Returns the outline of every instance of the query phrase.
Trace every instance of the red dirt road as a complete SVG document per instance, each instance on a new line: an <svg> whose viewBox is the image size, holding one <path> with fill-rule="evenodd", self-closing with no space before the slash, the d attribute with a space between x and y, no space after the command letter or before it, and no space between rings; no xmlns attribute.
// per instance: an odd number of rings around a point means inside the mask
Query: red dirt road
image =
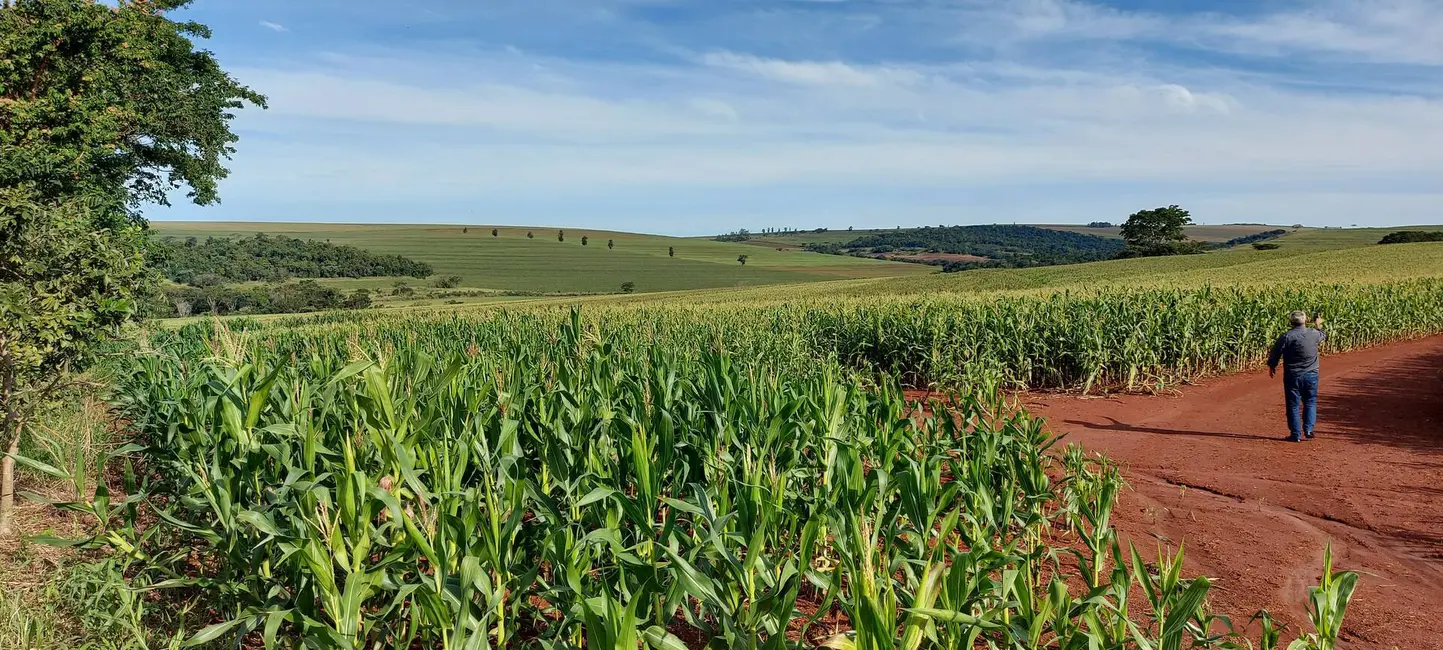
<svg viewBox="0 0 1443 650"><path fill-rule="evenodd" d="M1263 372L1218 378L1184 389L1180 397L1127 396L1091 399L1072 396L1033 395L1027 401L1030 410L1047 418L1050 429L1120 462L1132 489L1123 493L1113 520L1148 558L1159 540L1173 545L1185 540L1187 574L1219 578L1211 604L1240 625L1262 607L1290 625L1284 641L1309 628L1304 608L1308 587L1318 583L1325 543L1332 540L1336 567L1363 573L1344 625L1345 647L1414 650L1443 649L1443 336L1425 340L1330 356L1323 359L1317 439L1299 444L1281 441L1287 433L1281 384Z"/></svg>

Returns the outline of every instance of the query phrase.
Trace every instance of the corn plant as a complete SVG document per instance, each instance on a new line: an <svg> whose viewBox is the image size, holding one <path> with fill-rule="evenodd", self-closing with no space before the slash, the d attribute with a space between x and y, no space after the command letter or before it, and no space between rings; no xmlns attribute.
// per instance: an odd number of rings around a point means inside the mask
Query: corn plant
<svg viewBox="0 0 1443 650"><path fill-rule="evenodd" d="M70 504L94 517L99 533L82 544L108 548L131 593L184 594L205 606L189 641L348 650L389 647L484 648L799 648L1137 648L1226 647L1239 641L1206 607L1209 580L1181 576L1181 550L1147 566L1135 549L1125 557L1110 517L1123 482L1115 466L1074 449L1058 452L1043 424L1000 395L997 389L1035 386L1120 387L1256 362L1273 310L1282 304L1361 299L1355 294L1153 290L975 302L858 302L781 306L612 307L590 311L525 310L428 317L352 315L159 332L117 369L116 407L134 430L135 470L123 496ZM1374 305L1398 308L1364 334L1337 336L1343 344L1443 326L1409 307L1430 304L1432 284L1403 285ZM1345 579L1328 582L1316 608L1319 638L1336 638ZM909 401L902 386L964 386L947 400ZM1189 316L1195 341L1175 341L1167 331ZM1135 583L1146 602L1129 599Z"/></svg>

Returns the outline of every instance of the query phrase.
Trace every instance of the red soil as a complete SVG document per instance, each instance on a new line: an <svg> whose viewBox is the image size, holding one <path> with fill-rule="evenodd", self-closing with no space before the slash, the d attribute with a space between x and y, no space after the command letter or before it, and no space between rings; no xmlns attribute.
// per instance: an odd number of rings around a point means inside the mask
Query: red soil
<svg viewBox="0 0 1443 650"><path fill-rule="evenodd" d="M1100 398L1035 394L1026 400L1029 410L1046 418L1053 431L1121 463L1131 488L1122 495L1113 519L1120 531L1150 558L1159 542L1173 546L1186 541L1186 573L1218 578L1211 605L1241 625L1258 609L1267 609L1291 628L1283 640L1311 628L1306 619L1307 588L1319 582L1324 544L1332 541L1336 570L1357 570L1363 574L1344 623L1345 648L1443 649L1443 411L1443 336L1324 358L1316 439L1299 444L1282 441L1287 433L1280 379L1270 379L1265 372L1219 378L1183 390L1180 397L1127 396Z"/></svg>

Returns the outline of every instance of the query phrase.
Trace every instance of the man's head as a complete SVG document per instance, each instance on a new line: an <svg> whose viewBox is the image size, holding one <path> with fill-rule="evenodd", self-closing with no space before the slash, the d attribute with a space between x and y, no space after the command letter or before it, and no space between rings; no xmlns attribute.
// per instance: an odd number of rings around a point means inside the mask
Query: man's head
<svg viewBox="0 0 1443 650"><path fill-rule="evenodd" d="M1303 311L1293 311L1289 316L1289 322L1294 327L1300 327L1305 325L1307 321L1307 314Z"/></svg>

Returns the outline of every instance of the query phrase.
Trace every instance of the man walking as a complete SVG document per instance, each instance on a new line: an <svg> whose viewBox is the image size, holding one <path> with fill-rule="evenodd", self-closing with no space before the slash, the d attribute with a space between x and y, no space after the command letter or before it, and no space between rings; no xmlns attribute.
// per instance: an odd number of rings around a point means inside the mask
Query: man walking
<svg viewBox="0 0 1443 650"><path fill-rule="evenodd" d="M1289 442L1300 442L1314 437L1319 376L1319 346L1326 339L1321 314L1314 316L1314 330L1307 327L1307 314L1302 311L1293 311L1289 317L1291 329L1279 337L1273 346L1268 359L1270 377L1275 377L1280 360L1284 367L1285 400L1288 412Z"/></svg>

